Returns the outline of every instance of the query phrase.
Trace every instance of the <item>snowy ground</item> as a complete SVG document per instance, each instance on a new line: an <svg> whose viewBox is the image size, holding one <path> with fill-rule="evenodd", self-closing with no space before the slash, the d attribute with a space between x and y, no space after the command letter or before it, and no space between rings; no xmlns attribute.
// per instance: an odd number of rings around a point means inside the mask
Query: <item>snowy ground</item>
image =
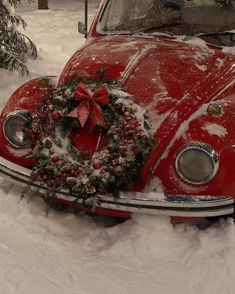
<svg viewBox="0 0 235 294"><path fill-rule="evenodd" d="M135 215L132 220L112 228L105 228L98 226L88 217L60 213L50 210L47 217L45 204L39 199L34 198L29 201L27 197L20 201L21 189L1 179L0 184L0 294L8 294L12 293L23 294L73 294L77 293L92 294L143 294L185 294L225 294L234 293L235 283L235 237L234 224L230 221L218 224L204 231L200 231L193 226L185 225L172 226L167 218ZM34 5L28 5L20 8L20 13L26 20L28 24L27 35L31 37L38 47L40 55L36 61L29 60L28 64L32 77L48 74L58 74L74 50L85 41L82 36L77 35L77 19L82 20L83 11L81 1L49 0L51 6L49 11L37 11ZM10 73L0 69L0 107L2 107L10 94L16 87L27 80L16 73ZM92 4L90 19L94 15L96 4Z"/></svg>

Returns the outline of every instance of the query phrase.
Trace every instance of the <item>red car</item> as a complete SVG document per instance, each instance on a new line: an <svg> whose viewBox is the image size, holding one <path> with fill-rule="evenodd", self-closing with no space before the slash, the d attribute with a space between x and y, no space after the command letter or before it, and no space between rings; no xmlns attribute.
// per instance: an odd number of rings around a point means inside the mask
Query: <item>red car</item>
<svg viewBox="0 0 235 294"><path fill-rule="evenodd" d="M235 0L130 0L103 0L88 33L86 43L69 60L55 85L54 78L49 76L31 80L15 91L6 104L0 118L0 172L16 182L34 188L47 198L56 199L61 203L108 216L129 218L132 212L187 217L206 217L228 215L234 212L235 185ZM79 31L87 32L79 22Z"/></svg>

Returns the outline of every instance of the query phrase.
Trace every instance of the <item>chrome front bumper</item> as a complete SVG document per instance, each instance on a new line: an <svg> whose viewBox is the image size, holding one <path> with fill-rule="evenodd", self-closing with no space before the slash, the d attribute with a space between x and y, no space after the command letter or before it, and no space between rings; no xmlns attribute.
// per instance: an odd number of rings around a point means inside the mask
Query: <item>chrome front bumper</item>
<svg viewBox="0 0 235 294"><path fill-rule="evenodd" d="M146 198L146 193L130 193L121 195L119 199L105 196L99 196L98 207L114 210L129 212L150 214L189 217L204 217L219 216L231 214L234 212L234 198L223 196L224 197L204 196L182 196L170 195L159 197L152 192L152 199ZM29 186L32 191L36 191L42 194L46 194L46 187L43 187L31 182L30 177L30 170L10 162L2 157L0 157L0 174L4 177L9 179L13 182L17 184L25 187ZM57 198L67 201L73 201L75 198L65 193L57 193Z"/></svg>

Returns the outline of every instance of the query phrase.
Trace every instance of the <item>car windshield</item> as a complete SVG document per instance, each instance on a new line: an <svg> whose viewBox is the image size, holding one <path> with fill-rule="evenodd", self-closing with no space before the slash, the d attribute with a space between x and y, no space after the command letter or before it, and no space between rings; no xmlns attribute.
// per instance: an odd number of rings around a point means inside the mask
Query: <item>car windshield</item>
<svg viewBox="0 0 235 294"><path fill-rule="evenodd" d="M99 23L99 32L110 34L154 33L172 36L198 36L208 41L220 45L235 46L235 0L108 0Z"/></svg>

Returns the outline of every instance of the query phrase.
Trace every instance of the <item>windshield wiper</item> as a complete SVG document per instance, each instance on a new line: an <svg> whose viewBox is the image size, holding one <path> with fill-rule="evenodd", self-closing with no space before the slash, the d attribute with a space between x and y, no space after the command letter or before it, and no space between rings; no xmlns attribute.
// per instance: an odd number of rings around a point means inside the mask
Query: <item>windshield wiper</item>
<svg viewBox="0 0 235 294"><path fill-rule="evenodd" d="M146 33L151 30L158 29L160 28L158 27L149 27L147 28L142 28L138 30L130 31L129 35L130 33L130 35L140 33L144 33L142 34ZM152 34L159 36L172 38L176 38L176 36L174 35L169 34L160 32L153 32Z"/></svg>
<svg viewBox="0 0 235 294"><path fill-rule="evenodd" d="M228 34L232 35L235 34L235 32L229 31L219 31L215 32L210 32L198 33L194 35L184 37L183 40L183 41L187 41L192 39L196 37L206 36L221 35L230 35Z"/></svg>

